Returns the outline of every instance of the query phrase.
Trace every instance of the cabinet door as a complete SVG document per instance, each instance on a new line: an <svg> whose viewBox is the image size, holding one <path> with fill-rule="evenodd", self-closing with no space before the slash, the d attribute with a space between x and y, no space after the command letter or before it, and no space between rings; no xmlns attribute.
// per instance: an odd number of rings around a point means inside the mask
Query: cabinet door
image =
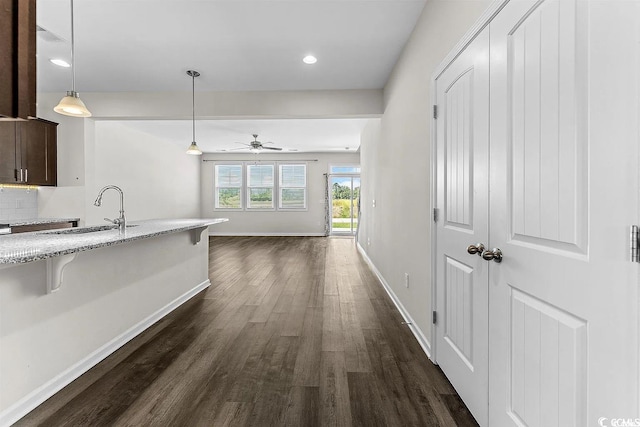
<svg viewBox="0 0 640 427"><path fill-rule="evenodd" d="M0 61L3 65L0 69L0 116L23 118L36 117L36 0L0 0Z"/></svg>
<svg viewBox="0 0 640 427"><path fill-rule="evenodd" d="M15 6L13 0L0 0L0 59L3 64L0 68L0 116L12 117L14 111L13 102L14 98L13 71L14 67L4 65L13 63L14 53L14 45L13 41L14 25L13 15ZM6 157L1 156L0 161L1 168L0 173L4 183L5 179L4 164ZM4 154L4 147L0 147L0 153ZM5 129L3 125L2 134L4 138Z"/></svg>
<svg viewBox="0 0 640 427"><path fill-rule="evenodd" d="M24 179L25 183L33 185L56 185L56 124L42 120L30 120L19 124L20 131L21 161L21 167L24 172Z"/></svg>
<svg viewBox="0 0 640 427"><path fill-rule="evenodd" d="M26 119L30 117L36 117L36 8L36 0L20 0L18 3L17 20L18 24L17 31L17 49L15 62L17 66L17 78L15 83L16 87L14 94L17 98L14 104L16 106L15 117Z"/></svg>
<svg viewBox="0 0 640 427"><path fill-rule="evenodd" d="M0 121L0 183L18 183L16 171L17 154L16 135L16 122L10 121Z"/></svg>

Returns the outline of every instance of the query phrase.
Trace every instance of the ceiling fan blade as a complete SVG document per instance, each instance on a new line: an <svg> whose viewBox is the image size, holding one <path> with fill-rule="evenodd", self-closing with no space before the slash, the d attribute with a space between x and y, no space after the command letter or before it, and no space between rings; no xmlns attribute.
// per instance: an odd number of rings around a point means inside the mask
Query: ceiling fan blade
<svg viewBox="0 0 640 427"><path fill-rule="evenodd" d="M251 147L251 144L248 144L240 142L233 142L236 144L245 145L243 146Z"/></svg>
<svg viewBox="0 0 640 427"><path fill-rule="evenodd" d="M247 150L247 148L236 148L234 149L228 149L225 151L234 151L243 150Z"/></svg>
<svg viewBox="0 0 640 427"><path fill-rule="evenodd" d="M262 144L274 144L274 142L262 142Z"/></svg>
<svg viewBox="0 0 640 427"><path fill-rule="evenodd" d="M272 150L281 151L282 149L283 148L275 147L264 147L264 146L261 148L268 150Z"/></svg>

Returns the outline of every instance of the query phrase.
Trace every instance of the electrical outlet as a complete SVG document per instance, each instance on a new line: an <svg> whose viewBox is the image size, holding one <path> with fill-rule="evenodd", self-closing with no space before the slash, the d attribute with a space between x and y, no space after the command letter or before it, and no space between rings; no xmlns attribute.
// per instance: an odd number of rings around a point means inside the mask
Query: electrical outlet
<svg viewBox="0 0 640 427"><path fill-rule="evenodd" d="M23 207L23 200L21 199L16 199L15 201L15 205L16 209L22 209Z"/></svg>
<svg viewBox="0 0 640 427"><path fill-rule="evenodd" d="M368 236L367 241L367 245L370 246L371 242L371 240Z"/></svg>
<svg viewBox="0 0 640 427"><path fill-rule="evenodd" d="M375 208L376 206L376 201L374 198L372 201L372 207Z"/></svg>
<svg viewBox="0 0 640 427"><path fill-rule="evenodd" d="M407 273L405 273L405 287L408 288L409 288L409 274Z"/></svg>

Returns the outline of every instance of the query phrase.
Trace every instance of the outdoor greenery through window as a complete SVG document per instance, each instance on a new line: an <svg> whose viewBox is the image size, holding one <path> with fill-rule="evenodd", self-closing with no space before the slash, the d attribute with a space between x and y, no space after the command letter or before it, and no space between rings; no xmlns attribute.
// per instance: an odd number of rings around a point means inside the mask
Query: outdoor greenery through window
<svg viewBox="0 0 640 427"><path fill-rule="evenodd" d="M284 209L306 209L306 164L281 164L279 167L279 185L280 189L279 208Z"/></svg>
<svg viewBox="0 0 640 427"><path fill-rule="evenodd" d="M226 165L215 165L215 207L222 209L242 209L242 200L241 196L242 186L242 164Z"/></svg>
<svg viewBox="0 0 640 427"><path fill-rule="evenodd" d="M247 179L248 183L247 190L247 208L252 209L272 209L274 206L273 200L274 174L274 165L270 164L251 164L247 166Z"/></svg>

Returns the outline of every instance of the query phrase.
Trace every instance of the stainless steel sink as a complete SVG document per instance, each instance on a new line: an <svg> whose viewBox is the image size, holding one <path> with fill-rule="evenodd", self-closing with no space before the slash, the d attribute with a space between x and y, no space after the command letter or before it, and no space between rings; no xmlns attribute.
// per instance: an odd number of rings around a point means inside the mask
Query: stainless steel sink
<svg viewBox="0 0 640 427"><path fill-rule="evenodd" d="M75 228L70 228L59 230L42 232L41 234L83 234L103 231L114 230L118 229L118 225L104 225L100 226L83 227ZM125 226L128 228L138 226L135 224Z"/></svg>

